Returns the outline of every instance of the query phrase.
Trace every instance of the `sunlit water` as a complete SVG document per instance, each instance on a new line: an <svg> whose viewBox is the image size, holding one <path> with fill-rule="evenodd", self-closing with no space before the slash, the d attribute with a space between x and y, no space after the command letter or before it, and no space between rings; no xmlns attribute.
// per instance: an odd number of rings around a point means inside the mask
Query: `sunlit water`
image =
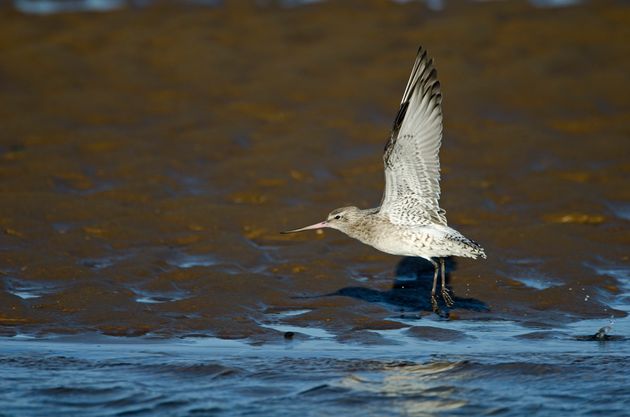
<svg viewBox="0 0 630 417"><path fill-rule="evenodd" d="M425 337L414 337L411 330L377 332L391 344L371 346L340 343L318 329L302 329L306 339L288 339L284 342L254 346L240 342L206 338L186 338L174 341L110 338L102 336L61 337L48 340L35 340L19 337L0 340L0 401L3 405L1 416L37 416L47 409L64 416L200 416L319 416L336 414L347 416L444 416L461 415L536 416L579 415L625 416L630 405L630 377L625 370L630 364L630 341L613 335L608 340L593 338L602 320L575 323L559 330L533 331L509 322L453 322L421 319L413 324L432 327ZM451 340L431 340L431 335L446 329L464 332ZM630 334L629 320L623 319L612 324L612 334ZM297 328L280 329L290 331L301 331Z"/></svg>
<svg viewBox="0 0 630 417"><path fill-rule="evenodd" d="M186 337L174 340L153 339L149 337L125 339L96 335L85 335L39 339L24 335L0 339L0 401L6 416L39 416L45 409L66 416L320 416L336 414L347 416L520 416L525 415L548 416L626 416L630 403L630 376L625 371L630 365L630 339L622 335L630 334L630 318L583 320L555 327L527 328L510 321L456 321L433 318L418 319L392 318L410 326L402 329L371 331L379 340L373 344L343 343L324 329L288 325L284 321L310 312L304 309L270 314L262 325L285 333L285 340L261 345L212 338ZM615 270L623 280L627 279L627 270Z"/></svg>

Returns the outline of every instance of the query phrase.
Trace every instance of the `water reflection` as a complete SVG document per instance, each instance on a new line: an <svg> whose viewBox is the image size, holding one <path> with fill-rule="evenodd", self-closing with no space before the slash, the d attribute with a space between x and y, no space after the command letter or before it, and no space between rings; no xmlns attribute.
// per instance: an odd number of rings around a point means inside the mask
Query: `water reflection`
<svg viewBox="0 0 630 417"><path fill-rule="evenodd" d="M361 393L368 393L372 396L381 396L388 399L392 399L392 411L398 415L413 416L433 416L444 412L453 411L466 406L469 402L456 398L462 394L456 386L440 384L440 379L444 373L448 373L461 367L460 362L434 362L425 364L397 364L385 365L379 373L363 375L359 377L353 374L340 381L340 385L351 390L354 394Z"/></svg>

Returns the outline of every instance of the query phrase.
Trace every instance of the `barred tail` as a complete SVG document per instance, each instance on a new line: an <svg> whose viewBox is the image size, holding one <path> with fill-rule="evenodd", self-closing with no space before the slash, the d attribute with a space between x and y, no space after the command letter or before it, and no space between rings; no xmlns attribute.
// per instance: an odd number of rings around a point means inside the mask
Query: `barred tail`
<svg viewBox="0 0 630 417"><path fill-rule="evenodd" d="M446 237L451 240L458 243L463 252L461 256L471 257L471 258L475 259L478 257L485 259L487 258L484 249L481 245L476 242L472 240L467 238L460 234L456 235L450 235Z"/></svg>
<svg viewBox="0 0 630 417"><path fill-rule="evenodd" d="M487 257L484 250L480 245L475 242L472 242L476 245L473 250L475 254L476 255L474 259L476 259L477 256L479 256L484 259L488 258Z"/></svg>

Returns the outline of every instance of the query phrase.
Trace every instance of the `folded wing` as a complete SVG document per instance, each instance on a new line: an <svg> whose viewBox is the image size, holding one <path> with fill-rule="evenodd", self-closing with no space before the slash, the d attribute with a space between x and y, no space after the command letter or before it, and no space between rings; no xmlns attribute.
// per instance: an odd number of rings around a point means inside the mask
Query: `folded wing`
<svg viewBox="0 0 630 417"><path fill-rule="evenodd" d="M389 217L390 221L395 224L421 224L436 223L446 225L445 212L439 206L440 189L439 182L440 178L439 151L442 135L442 118L440 85L437 79L437 74L431 60L424 49L420 48L402 99L401 105L395 120L390 138L385 146L384 157L386 187L379 212Z"/></svg>

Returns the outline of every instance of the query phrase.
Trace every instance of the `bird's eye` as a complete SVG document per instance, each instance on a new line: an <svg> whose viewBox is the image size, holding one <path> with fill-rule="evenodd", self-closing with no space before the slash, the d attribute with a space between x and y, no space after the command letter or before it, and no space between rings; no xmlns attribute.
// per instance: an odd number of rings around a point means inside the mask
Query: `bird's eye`
<svg viewBox="0 0 630 417"><path fill-rule="evenodd" d="M339 219L342 217L339 215L337 215L333 218L335 219Z"/></svg>

